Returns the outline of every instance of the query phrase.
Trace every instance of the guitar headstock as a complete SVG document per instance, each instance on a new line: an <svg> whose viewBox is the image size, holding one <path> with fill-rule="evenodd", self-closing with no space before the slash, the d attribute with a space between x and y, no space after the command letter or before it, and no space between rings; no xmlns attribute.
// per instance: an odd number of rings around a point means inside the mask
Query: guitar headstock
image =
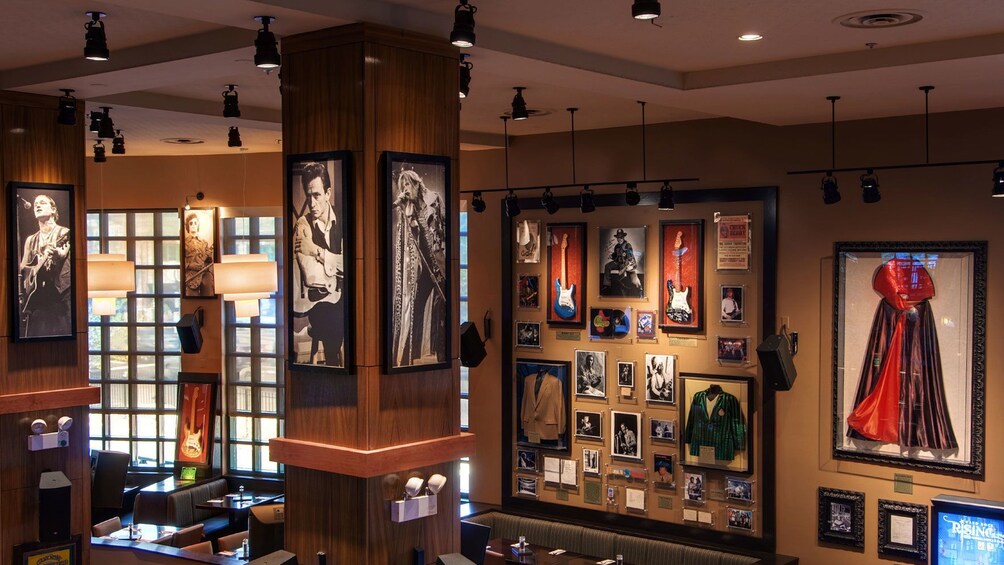
<svg viewBox="0 0 1004 565"><path fill-rule="evenodd" d="M683 231L678 231L675 242L674 247L675 250L678 250L682 248Z"/></svg>
<svg viewBox="0 0 1004 565"><path fill-rule="evenodd" d="M568 235L567 233L562 235L561 249L563 250L567 249L568 243Z"/></svg>

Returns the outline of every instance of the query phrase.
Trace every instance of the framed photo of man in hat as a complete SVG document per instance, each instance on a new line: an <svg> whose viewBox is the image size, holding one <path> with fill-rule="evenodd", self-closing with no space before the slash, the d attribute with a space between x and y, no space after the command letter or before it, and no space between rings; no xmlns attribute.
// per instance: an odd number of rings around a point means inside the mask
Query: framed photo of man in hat
<svg viewBox="0 0 1004 565"><path fill-rule="evenodd" d="M645 298L645 270L646 226L625 228L599 228L599 295L603 297L624 298Z"/></svg>

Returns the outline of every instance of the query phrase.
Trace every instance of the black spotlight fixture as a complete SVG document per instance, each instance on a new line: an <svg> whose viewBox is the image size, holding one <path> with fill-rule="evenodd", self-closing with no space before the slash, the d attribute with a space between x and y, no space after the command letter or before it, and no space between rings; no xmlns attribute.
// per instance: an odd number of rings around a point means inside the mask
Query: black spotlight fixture
<svg viewBox="0 0 1004 565"><path fill-rule="evenodd" d="M99 138L93 146L93 159L95 163L103 163L107 161L106 150L101 140Z"/></svg>
<svg viewBox="0 0 1004 565"><path fill-rule="evenodd" d="M237 126L232 126L229 128L228 139L228 147L242 147L242 142L239 130Z"/></svg>
<svg viewBox="0 0 1004 565"><path fill-rule="evenodd" d="M526 87L512 87L516 92L512 102L512 109L511 116L513 120L524 120L528 118L528 113L527 106L522 94Z"/></svg>
<svg viewBox="0 0 1004 565"><path fill-rule="evenodd" d="M458 5L455 9L455 20L453 29L450 35L450 42L454 45L461 48L469 48L474 46L476 40L474 15L477 10L475 6L469 4L468 0L460 0Z"/></svg>
<svg viewBox="0 0 1004 565"><path fill-rule="evenodd" d="M658 209L662 211L671 211L675 209L673 190L668 181L665 181L660 191L659 203L658 204Z"/></svg>
<svg viewBox="0 0 1004 565"><path fill-rule="evenodd" d="M877 177L870 168L866 173L861 175L860 179L862 191L862 196L864 203L869 204L876 203L881 200L881 195L879 191L879 185Z"/></svg>
<svg viewBox="0 0 1004 565"><path fill-rule="evenodd" d="M116 130L116 134L113 139L112 144L112 154L118 155L122 155L126 154L125 141L124 135L121 132L121 130Z"/></svg>
<svg viewBox="0 0 1004 565"><path fill-rule="evenodd" d="M549 187L544 190L541 200L541 204L548 214L551 215L555 214L560 208L553 196Z"/></svg>
<svg viewBox="0 0 1004 565"><path fill-rule="evenodd" d="M1004 161L1000 161L995 169L993 174L994 176L994 182L992 194L993 197L1004 198Z"/></svg>
<svg viewBox="0 0 1004 565"><path fill-rule="evenodd" d="M823 202L828 205L838 203L841 199L836 178L828 171L821 181L821 189L823 192Z"/></svg>
<svg viewBox="0 0 1004 565"><path fill-rule="evenodd" d="M658 0L634 0L632 8L632 14L635 19L644 20L649 20L657 18L661 15L661 7Z"/></svg>
<svg viewBox="0 0 1004 565"><path fill-rule="evenodd" d="M279 67L281 63L281 57L277 45L277 41L274 34L269 29L269 24L277 18L270 16L258 16L254 18L262 24L262 28L258 30L255 42L256 52L254 58L254 63L258 68L267 69L273 69Z"/></svg>
<svg viewBox="0 0 1004 565"><path fill-rule="evenodd" d="M470 62L465 59L471 55L465 53L460 54L459 73L459 98L463 99L468 96L470 91L471 73L473 66Z"/></svg>
<svg viewBox="0 0 1004 565"><path fill-rule="evenodd" d="M110 55L107 43L105 31L103 22L99 21L107 14L97 11L89 11L84 13L91 18L91 21L85 23L85 42L84 55L86 59L97 61L107 61Z"/></svg>
<svg viewBox="0 0 1004 565"><path fill-rule="evenodd" d="M591 213L595 211L595 205L593 201L593 193L589 186L585 185L580 193L580 211L583 213Z"/></svg>
<svg viewBox="0 0 1004 565"><path fill-rule="evenodd" d="M100 125L102 114L98 111L91 111L89 115L90 122L89 127L89 131L94 134L97 134L100 130Z"/></svg>
<svg viewBox="0 0 1004 565"><path fill-rule="evenodd" d="M516 194L511 189L504 200L504 208L506 215L510 218L518 216L521 212Z"/></svg>
<svg viewBox="0 0 1004 565"><path fill-rule="evenodd" d="M630 206L637 206L640 202L640 196L637 190L637 184L634 182L630 182L626 184L625 200L626 204Z"/></svg>
<svg viewBox="0 0 1004 565"><path fill-rule="evenodd" d="M109 113L111 109L110 107L101 107L103 112L100 119L98 133L98 138L111 139L115 137L115 131L113 121L110 117Z"/></svg>
<svg viewBox="0 0 1004 565"><path fill-rule="evenodd" d="M228 90L223 91L222 94L224 102L223 117L228 118L239 118L241 114L239 106L239 100L237 91L235 89L237 85L233 84L226 84Z"/></svg>
<svg viewBox="0 0 1004 565"><path fill-rule="evenodd" d="M471 206L472 210L477 213L481 213L485 211L486 207L486 203L485 202L480 191L474 191Z"/></svg>
<svg viewBox="0 0 1004 565"><path fill-rule="evenodd" d="M65 94L59 98L58 107L57 123L62 125L73 126L76 124L77 99L71 94L75 91L72 89L59 89Z"/></svg>

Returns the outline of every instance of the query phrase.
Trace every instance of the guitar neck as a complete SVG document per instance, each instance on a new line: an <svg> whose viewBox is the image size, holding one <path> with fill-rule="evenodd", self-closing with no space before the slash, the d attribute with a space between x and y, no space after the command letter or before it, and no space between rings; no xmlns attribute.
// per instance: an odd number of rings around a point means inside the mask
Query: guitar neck
<svg viewBox="0 0 1004 565"><path fill-rule="evenodd" d="M563 245L561 252L561 280L563 285L568 286L568 283L566 269L566 249Z"/></svg>
<svg viewBox="0 0 1004 565"><path fill-rule="evenodd" d="M674 280L678 291L679 289L681 292L684 288L681 279L682 255L679 253L679 249L677 249L676 257L675 274Z"/></svg>

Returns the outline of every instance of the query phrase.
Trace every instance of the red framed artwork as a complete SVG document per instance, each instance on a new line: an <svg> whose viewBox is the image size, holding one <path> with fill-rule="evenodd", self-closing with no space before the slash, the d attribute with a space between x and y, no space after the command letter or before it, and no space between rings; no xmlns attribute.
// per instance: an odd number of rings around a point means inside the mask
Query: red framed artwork
<svg viewBox="0 0 1004 565"><path fill-rule="evenodd" d="M547 228L548 270L547 281L548 295L546 320L549 325L585 327L586 311L585 299L586 293L585 264L586 251L585 223L548 223Z"/></svg>
<svg viewBox="0 0 1004 565"><path fill-rule="evenodd" d="M704 220L686 220L684 221L660 221L660 263L661 271L659 324L661 328L670 332L701 332L704 327L703 286Z"/></svg>
<svg viewBox="0 0 1004 565"><path fill-rule="evenodd" d="M214 431L219 375L210 373L184 373L179 373L179 396L178 437L175 456L175 469L178 473L182 467L195 467L198 477L209 476L212 466Z"/></svg>

